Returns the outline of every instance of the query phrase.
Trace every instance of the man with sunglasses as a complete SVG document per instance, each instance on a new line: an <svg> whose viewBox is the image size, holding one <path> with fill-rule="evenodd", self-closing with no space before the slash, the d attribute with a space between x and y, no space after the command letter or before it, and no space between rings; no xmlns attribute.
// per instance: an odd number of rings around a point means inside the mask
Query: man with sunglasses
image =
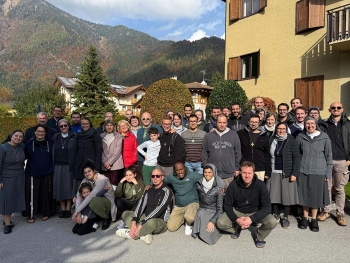
<svg viewBox="0 0 350 263"><path fill-rule="evenodd" d="M330 106L329 111L331 115L325 123L325 131L328 135L331 141L332 147L333 165L332 176L332 180L328 180L328 186L330 201L332 196L332 187L334 187L335 191L336 212L338 225L343 226L347 225L345 218L344 208L345 206L345 194L344 187L347 183L349 179L349 174L348 167L350 164L350 122L346 116L342 104L339 102L333 102ZM317 218L320 221L324 221L330 217L330 205L323 207L322 211Z"/></svg>
<svg viewBox="0 0 350 263"><path fill-rule="evenodd" d="M137 139L138 145L140 145L145 142L150 140L148 129L152 127L157 129L160 135L161 135L163 131L162 130L159 126L152 123L152 118L150 113L146 112L144 112L141 116L141 127L137 132ZM138 152L138 160L137 165L140 171L142 170L144 161L145 161L144 156Z"/></svg>
<svg viewBox="0 0 350 263"><path fill-rule="evenodd" d="M152 187L146 190L140 200L135 211L125 211L122 215L122 219L129 228L130 229L120 229L115 232L117 236L129 239L140 239L150 245L153 239L153 234L160 234L167 231L167 222L171 212L173 196L172 192L168 186L163 182L164 176L159 169L154 169L151 175L152 181Z"/></svg>

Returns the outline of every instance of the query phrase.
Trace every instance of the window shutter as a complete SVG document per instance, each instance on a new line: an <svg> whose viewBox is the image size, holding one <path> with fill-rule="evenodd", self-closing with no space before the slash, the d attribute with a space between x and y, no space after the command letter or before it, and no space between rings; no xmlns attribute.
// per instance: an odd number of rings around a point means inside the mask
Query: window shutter
<svg viewBox="0 0 350 263"><path fill-rule="evenodd" d="M323 93L324 95L323 88L324 76L317 76L309 78L308 84L309 102L309 106L316 106L320 108L322 111L323 107Z"/></svg>
<svg viewBox="0 0 350 263"><path fill-rule="evenodd" d="M238 20L240 17L240 2L242 1L238 0L231 0L230 3L230 20Z"/></svg>
<svg viewBox="0 0 350 263"><path fill-rule="evenodd" d="M259 0L259 11L260 11L266 7L267 5L267 0Z"/></svg>
<svg viewBox="0 0 350 263"><path fill-rule="evenodd" d="M307 30L309 25L308 21L309 21L309 10L308 0L301 0L296 3L296 24L295 29L296 33L298 33Z"/></svg>
<svg viewBox="0 0 350 263"><path fill-rule="evenodd" d="M304 79L295 79L295 97L297 97L301 99L303 103L303 106L307 108L309 107L308 100L309 95L308 94L308 82Z"/></svg>
<svg viewBox="0 0 350 263"><path fill-rule="evenodd" d="M309 8L309 28L325 27L325 0L309 0Z"/></svg>
<svg viewBox="0 0 350 263"><path fill-rule="evenodd" d="M241 78L241 69L240 71L241 65L240 67L241 62L240 57L234 57L229 59L228 75L228 79L231 80L240 80Z"/></svg>

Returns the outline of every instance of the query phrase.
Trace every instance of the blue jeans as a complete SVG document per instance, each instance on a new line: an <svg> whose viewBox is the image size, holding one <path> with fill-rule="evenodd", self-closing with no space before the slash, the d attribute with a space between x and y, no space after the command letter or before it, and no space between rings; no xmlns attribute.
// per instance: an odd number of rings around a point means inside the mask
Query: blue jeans
<svg viewBox="0 0 350 263"><path fill-rule="evenodd" d="M201 166L202 163L200 162L185 162L185 166L188 168L189 172L196 172L202 174L203 172L203 168Z"/></svg>

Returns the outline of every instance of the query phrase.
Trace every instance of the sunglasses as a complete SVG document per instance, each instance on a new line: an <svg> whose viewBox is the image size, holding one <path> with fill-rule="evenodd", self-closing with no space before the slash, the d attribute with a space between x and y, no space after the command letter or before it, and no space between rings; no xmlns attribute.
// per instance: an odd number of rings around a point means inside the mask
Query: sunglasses
<svg viewBox="0 0 350 263"><path fill-rule="evenodd" d="M338 109L336 110L339 110L343 108L340 106L336 106L338 107L331 107L332 110Z"/></svg>
<svg viewBox="0 0 350 263"><path fill-rule="evenodd" d="M68 127L68 125L61 125L58 127L63 128Z"/></svg>
<svg viewBox="0 0 350 263"><path fill-rule="evenodd" d="M148 120L150 120L150 118L142 118L143 121Z"/></svg>
<svg viewBox="0 0 350 263"><path fill-rule="evenodd" d="M152 173L151 178L156 178L154 177L159 178L163 175L153 175Z"/></svg>

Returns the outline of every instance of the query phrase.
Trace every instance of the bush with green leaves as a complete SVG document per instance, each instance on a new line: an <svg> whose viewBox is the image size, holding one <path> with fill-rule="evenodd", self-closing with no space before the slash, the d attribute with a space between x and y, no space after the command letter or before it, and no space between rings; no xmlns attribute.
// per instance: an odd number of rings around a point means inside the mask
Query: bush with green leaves
<svg viewBox="0 0 350 263"><path fill-rule="evenodd" d="M183 114L185 104L189 104L193 106L193 102L191 94L187 87L181 82L177 80L173 79L164 79L156 82L151 85L147 90L143 98L141 106L142 109L141 114L148 111L151 115L154 123L160 124L163 116L164 116L166 111L169 110Z"/></svg>
<svg viewBox="0 0 350 263"><path fill-rule="evenodd" d="M241 86L237 82L233 80L224 80L219 82L212 92L208 99L208 103L206 109L206 116L208 120L211 115L211 111L214 106L227 107L231 108L231 104L234 102L238 102L240 104L243 114L247 109L247 105L248 99L245 92Z"/></svg>

